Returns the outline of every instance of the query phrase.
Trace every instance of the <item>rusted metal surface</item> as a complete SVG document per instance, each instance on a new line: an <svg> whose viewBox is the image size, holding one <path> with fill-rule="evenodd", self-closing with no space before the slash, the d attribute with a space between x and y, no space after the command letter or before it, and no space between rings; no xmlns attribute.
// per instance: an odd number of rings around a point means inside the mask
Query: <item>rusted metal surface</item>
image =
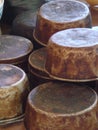
<svg viewBox="0 0 98 130"><path fill-rule="evenodd" d="M19 121L21 122L13 123L8 125L0 126L0 130L29 130L27 129L26 129L24 125L24 121ZM90 11L91 9L92 20L93 26L97 26L98 24L98 11L91 8ZM0 24L1 28L1 33L4 34L8 34L10 32L11 26L10 26L6 24L2 24L1 26ZM12 11L13 10L10 11L7 7L7 11L9 11L9 15ZM98 91L98 84L96 87L97 93ZM73 122L71 125L74 124ZM96 129L93 130L97 130L98 128ZM7 19L8 21L8 18ZM82 124L81 125L82 127Z"/></svg>
<svg viewBox="0 0 98 130"><path fill-rule="evenodd" d="M47 55L45 67L47 72L55 79L57 79L67 81L67 78L69 82L70 81L72 80L76 82L80 80L80 82L85 82L95 80L97 80L98 76L97 70L98 66L98 50L97 52L98 44L97 46L98 38L98 33L96 30L88 28L71 28L73 29L64 30L54 34L50 39L47 46Z"/></svg>
<svg viewBox="0 0 98 130"><path fill-rule="evenodd" d="M47 52L45 51L47 51L45 47L34 51L30 54L29 59L30 70L34 70L32 71L43 76L48 76L48 75L45 71L45 67L44 69L45 65L46 58Z"/></svg>
<svg viewBox="0 0 98 130"><path fill-rule="evenodd" d="M87 6L81 2L81 3L77 1L71 1L68 0L60 2L56 1L52 1L47 3L40 7L39 11L38 12L36 25L35 29L35 33L34 34L35 40L40 41L45 47L48 43L49 38L54 34L54 33L59 31L62 30L70 28L83 27L92 27L91 16L90 12ZM70 9L70 10L67 9L71 8Z"/></svg>
<svg viewBox="0 0 98 130"><path fill-rule="evenodd" d="M24 127L24 122L22 121L18 121L20 122L13 123L6 125L0 126L0 130L26 130L25 125Z"/></svg>
<svg viewBox="0 0 98 130"><path fill-rule="evenodd" d="M47 53L46 52L46 48L44 47L39 49L38 49L32 52L29 57L28 61L29 75L31 84L31 88L36 86L42 83L47 82L52 80L52 78L50 78L48 74L45 72L45 67L44 69L45 65L46 57Z"/></svg>
<svg viewBox="0 0 98 130"><path fill-rule="evenodd" d="M17 117L23 114L25 110L26 101L29 91L29 82L27 77L24 71L18 67L12 65L6 64L0 64L0 121L2 121L3 123L4 119L6 123L6 119L9 119Z"/></svg>
<svg viewBox="0 0 98 130"><path fill-rule="evenodd" d="M0 63L4 64L2 63L4 63L16 65L20 67L26 71L27 71L27 63L29 54L33 51L33 43L31 43L31 41L26 38L20 36L8 35L1 35L0 38Z"/></svg>
<svg viewBox="0 0 98 130"><path fill-rule="evenodd" d="M27 106L26 105L25 119L24 119L27 130L64 130L68 129L69 130L88 130L86 129L93 130L97 130L98 128L98 118L97 116L98 112L97 107L98 109L98 103L97 94L93 90L88 87L84 86L79 86L79 85L61 82L50 82L48 83L42 84L33 89L30 93L28 97Z"/></svg>

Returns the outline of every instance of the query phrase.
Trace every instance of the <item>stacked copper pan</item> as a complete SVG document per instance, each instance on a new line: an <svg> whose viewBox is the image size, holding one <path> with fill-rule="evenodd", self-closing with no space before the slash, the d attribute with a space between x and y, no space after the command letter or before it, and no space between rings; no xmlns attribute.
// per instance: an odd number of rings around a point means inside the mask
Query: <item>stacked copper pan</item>
<svg viewBox="0 0 98 130"><path fill-rule="evenodd" d="M97 37L98 35L96 27L92 27L92 18L90 10L90 5L86 1L82 0L57 0L43 1L26 0L24 1L20 0L16 1L6 0L0 26L1 30L0 39L0 107L0 130L10 130L14 129L23 130L88 130L98 130L98 97L95 89L97 89L97 77L98 79L97 70ZM73 66L77 58L77 66ZM6 30L6 26L10 26L10 29ZM78 43L75 43L77 39ZM81 50L78 50L80 46ZM84 62L85 56L86 58L85 62ZM86 40L89 39L89 42ZM91 62L87 62L90 60ZM92 67L94 68L92 71Z"/></svg>
<svg viewBox="0 0 98 130"><path fill-rule="evenodd" d="M46 80L44 84L40 83L36 87L32 89L28 97L26 109L25 114L25 125L28 130L48 130L46 129L53 130L79 130L77 129L84 130L88 130L86 129L93 130L98 129L98 118L96 115L98 111L98 106L97 93L89 86L89 82L97 80L97 69L95 67L96 76L93 78L88 76L90 75L84 71L88 71L87 66L85 70L80 67L86 63L86 62L82 64L81 58L79 59L83 52L86 53L81 49L80 54L77 46L79 46L85 50L86 42L84 43L87 39L89 39L91 35L86 36L86 30L90 35L90 32L93 33L97 43L97 35L98 35L96 31L93 32L91 28L92 26L91 17L88 6L84 4L82 5L86 7L85 9L78 5L77 9L77 3L80 4L81 2L70 1L52 1L47 4L42 5L38 12L36 26L33 34L35 41L42 45L44 47L32 53L29 57L29 68L31 80L33 79L32 76L40 74L40 77L36 77L39 79L42 76L48 74L52 82L47 82ZM70 9L70 7L75 9L76 13L77 12L81 14L74 15L73 10ZM79 66L74 66L76 56L79 61L76 61ZM74 19L76 15L84 18L78 19ZM41 53L46 51L43 58ZM74 46L75 38L78 41ZM96 67L97 67L97 62L94 61ZM79 43L81 44L77 43L81 40L85 40ZM79 75L76 78L76 74L80 74L80 78ZM95 97L91 102L91 99L93 96ZM97 49L97 44L93 43L96 47ZM66 40L68 45L66 48L66 41ZM97 59L97 51L96 53L96 61ZM90 54L89 48L87 51ZM71 39L72 43L68 40ZM77 71L79 67L79 73ZM70 10L72 11L70 15ZM76 70L73 72L74 68ZM81 38L86 37L85 39ZM85 77L87 74L87 78ZM95 121L92 123L90 122ZM79 40L78 38L79 35ZM38 52L40 53L35 53Z"/></svg>

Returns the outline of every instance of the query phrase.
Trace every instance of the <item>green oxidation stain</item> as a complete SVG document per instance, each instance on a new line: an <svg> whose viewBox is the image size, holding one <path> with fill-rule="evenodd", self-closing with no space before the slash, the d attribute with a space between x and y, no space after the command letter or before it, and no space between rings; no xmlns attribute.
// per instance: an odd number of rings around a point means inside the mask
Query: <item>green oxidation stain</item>
<svg viewBox="0 0 98 130"><path fill-rule="evenodd" d="M45 0L9 0L12 6L20 7L33 10L33 11L37 9L44 3L45 3Z"/></svg>
<svg viewBox="0 0 98 130"><path fill-rule="evenodd" d="M23 23L25 25L31 26L35 26L36 22L36 18L37 18L36 12L32 12L32 10L28 11L26 11L19 15L18 16L15 20L14 22L18 24L21 23L22 24ZM28 19L29 19L29 20L28 21Z"/></svg>

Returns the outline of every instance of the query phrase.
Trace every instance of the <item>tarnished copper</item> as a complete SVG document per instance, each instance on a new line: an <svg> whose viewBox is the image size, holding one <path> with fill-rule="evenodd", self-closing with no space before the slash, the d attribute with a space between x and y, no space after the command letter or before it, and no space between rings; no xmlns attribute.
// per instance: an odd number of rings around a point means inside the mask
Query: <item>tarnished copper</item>
<svg viewBox="0 0 98 130"><path fill-rule="evenodd" d="M74 84L62 82L56 82L58 81L54 82L51 82L39 85L31 91L28 97L26 110L25 115L25 120L24 118L26 129L29 130L97 130L98 128L98 98L96 92L89 87L83 86L81 86Z"/></svg>
<svg viewBox="0 0 98 130"><path fill-rule="evenodd" d="M30 90L29 89L29 83L26 73L21 69L20 68L10 64L0 64L0 123L4 122L5 120L5 123L7 119L9 119L14 120L10 118L14 118L19 116L23 114L25 110L25 106L27 97Z"/></svg>
<svg viewBox="0 0 98 130"><path fill-rule="evenodd" d="M45 67L45 63L46 59L47 51L45 47L38 49L32 52L29 57L28 62L29 74L31 86L32 88L34 84L34 86L36 86L42 83L52 80L52 78L50 78L48 74L45 72L45 68L43 67Z"/></svg>
<svg viewBox="0 0 98 130"><path fill-rule="evenodd" d="M10 64L17 65L17 66L22 68L22 69L27 71L27 63L29 54L33 51L33 43L31 43L31 41L26 38L20 36L8 35L1 35L0 38L0 63L5 64L5 63Z"/></svg>

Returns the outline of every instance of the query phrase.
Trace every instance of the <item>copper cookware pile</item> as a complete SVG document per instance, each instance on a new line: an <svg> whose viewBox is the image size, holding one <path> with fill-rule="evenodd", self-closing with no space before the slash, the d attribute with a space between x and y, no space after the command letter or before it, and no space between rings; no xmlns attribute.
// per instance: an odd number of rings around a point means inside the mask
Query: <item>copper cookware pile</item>
<svg viewBox="0 0 98 130"><path fill-rule="evenodd" d="M53 34L62 30L73 28L92 28L92 17L90 11L90 5L96 6L96 1L92 1L88 0L87 1L81 0L57 0L51 1L44 3L38 8L38 6L34 13L30 5L24 8L24 4L19 4L19 8L13 5L19 2L12 2L11 8L15 7L14 10L15 15L14 15L13 19L7 21L10 22L10 32L3 32L1 25L0 42L0 130L2 130L9 125L15 124L18 122L23 122L25 128L21 128L18 130L88 130L98 130L98 98L97 93L95 90L97 82L96 80L87 82L79 80L67 80L63 81L56 78L52 78L45 70L45 65L46 61L48 41ZM64 22L64 11L67 9L63 7L69 2L68 6L74 7L77 14L81 13L82 19L76 19L70 22ZM6 21L4 12L1 20L1 24ZM79 13L79 8L76 6L80 4L81 11ZM52 16L52 15L56 17L56 23ZM11 3L11 1L7 0L7 2ZM61 10L58 9L62 6ZM60 19L62 21L60 24ZM68 7L69 12L71 13ZM69 15L72 16L72 14Z"/></svg>

